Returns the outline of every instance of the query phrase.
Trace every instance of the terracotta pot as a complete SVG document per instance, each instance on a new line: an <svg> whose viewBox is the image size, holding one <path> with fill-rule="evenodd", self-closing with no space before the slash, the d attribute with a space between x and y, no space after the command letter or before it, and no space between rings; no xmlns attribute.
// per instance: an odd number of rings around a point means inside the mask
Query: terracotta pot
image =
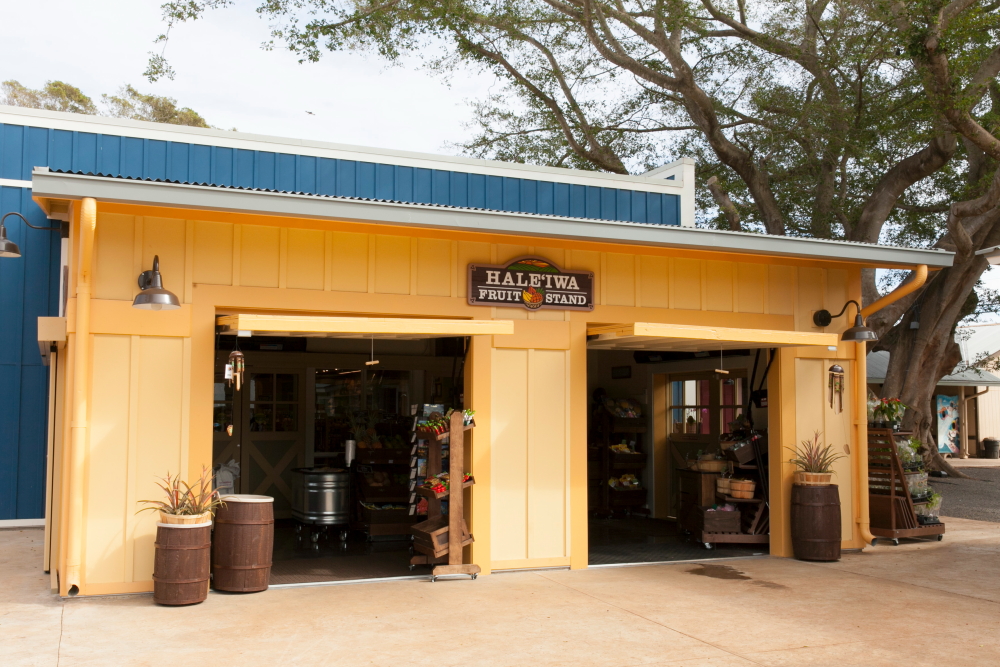
<svg viewBox="0 0 1000 667"><path fill-rule="evenodd" d="M164 524L175 525L187 525L209 523L212 521L212 512L207 512L196 515L179 515L169 514L159 511L159 522Z"/></svg>

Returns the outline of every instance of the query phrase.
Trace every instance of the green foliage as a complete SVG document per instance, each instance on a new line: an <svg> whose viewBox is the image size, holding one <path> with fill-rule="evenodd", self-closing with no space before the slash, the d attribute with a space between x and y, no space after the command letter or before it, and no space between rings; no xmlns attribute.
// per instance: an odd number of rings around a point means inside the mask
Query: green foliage
<svg viewBox="0 0 1000 667"><path fill-rule="evenodd" d="M179 108L173 98L140 93L131 85L123 85L116 96L102 94L102 108L98 107L91 98L83 94L79 88L60 81L50 81L40 90L30 89L15 80L0 82L0 104L22 107L129 119L206 128L211 127L198 113L187 107Z"/></svg>
<svg viewBox="0 0 1000 667"><path fill-rule="evenodd" d="M176 515L198 515L207 512L214 513L216 509L224 504L221 500L218 491L212 488L212 474L210 469L203 466L202 474L193 486L181 480L179 475L174 476L169 473L156 484L164 493L165 499L157 500L140 500L138 503L148 505L138 511L161 511L167 514Z"/></svg>
<svg viewBox="0 0 1000 667"><path fill-rule="evenodd" d="M117 96L102 95L102 99L108 111L108 115L118 118L124 118L170 124L209 128L209 124L197 113L189 108L178 108L176 100L169 97L140 93L130 85L125 85L119 91Z"/></svg>
<svg viewBox="0 0 1000 667"><path fill-rule="evenodd" d="M836 461L845 457L844 455L836 454L832 452L832 445L822 446L820 433L816 431L813 440L803 440L801 445L794 450L787 448L795 453L796 457L790 460L800 471L811 473L833 473L832 464Z"/></svg>
<svg viewBox="0 0 1000 667"><path fill-rule="evenodd" d="M0 104L14 106L93 115L99 115L97 107L91 99L82 93L80 89L61 81L47 81L44 87L39 90L30 89L15 80L9 80L0 83Z"/></svg>

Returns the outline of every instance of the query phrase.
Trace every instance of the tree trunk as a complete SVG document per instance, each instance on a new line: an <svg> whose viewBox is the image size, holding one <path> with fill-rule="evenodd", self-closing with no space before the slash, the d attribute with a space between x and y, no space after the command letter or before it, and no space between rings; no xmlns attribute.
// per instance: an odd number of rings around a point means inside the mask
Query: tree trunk
<svg viewBox="0 0 1000 667"><path fill-rule="evenodd" d="M974 256L936 273L896 324L883 338L878 347L891 350L890 361L881 393L883 397L898 397L908 408L903 419L903 429L910 430L927 446L923 454L927 468L941 470L957 477L966 477L938 453L932 428L936 419L936 409L933 404L936 386L942 377L951 373L961 360L961 352L953 337L958 320L968 315L975 306L973 288L987 265L985 258Z"/></svg>

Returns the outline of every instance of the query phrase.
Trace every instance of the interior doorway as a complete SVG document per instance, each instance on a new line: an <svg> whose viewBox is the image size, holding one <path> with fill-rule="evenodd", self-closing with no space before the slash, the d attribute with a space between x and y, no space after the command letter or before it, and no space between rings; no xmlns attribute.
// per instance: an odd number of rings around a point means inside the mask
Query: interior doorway
<svg viewBox="0 0 1000 667"><path fill-rule="evenodd" d="M365 336L328 337L219 335L216 346L213 432L216 481L232 477L232 492L274 497L275 535L271 585L399 577L424 573L409 565L413 554L411 527L427 518L427 501L414 491L425 480L427 455L415 433L415 420L450 408L463 409L467 337ZM243 355L245 368L239 392L223 370L236 347Z"/></svg>
<svg viewBox="0 0 1000 667"><path fill-rule="evenodd" d="M755 390L764 390L766 368L770 353L765 349L740 348L691 350L621 349L592 346L588 353L588 390L591 397L588 430L588 488L590 565L594 566L762 555L768 553L766 512L760 517L758 510L766 506L767 494L756 465L742 453L743 463L727 450L753 432L761 456L766 461L766 401L755 409L750 399ZM706 510L714 520L716 511L725 511L734 533L750 531L753 535L712 538L709 544L702 540ZM717 478L755 479L755 502L718 494ZM706 340L701 346L714 346Z"/></svg>

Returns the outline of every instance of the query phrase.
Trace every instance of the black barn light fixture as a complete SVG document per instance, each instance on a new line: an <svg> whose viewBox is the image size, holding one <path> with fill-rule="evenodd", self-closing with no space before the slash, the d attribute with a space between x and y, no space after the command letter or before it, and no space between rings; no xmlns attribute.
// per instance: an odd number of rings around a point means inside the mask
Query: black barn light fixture
<svg viewBox="0 0 1000 667"><path fill-rule="evenodd" d="M813 321L816 326L821 327L825 327L830 325L833 319L839 317L845 313L850 304L854 304L857 310L854 326L849 328L842 333L842 341L849 342L857 342L878 341L878 334L873 330L865 326L861 311L860 305L854 300L849 300L838 314L833 315L827 310L820 310L815 312L813 316Z"/></svg>
<svg viewBox="0 0 1000 667"><path fill-rule="evenodd" d="M16 258L21 257L21 253L17 244L7 238L7 231L4 222L8 216L13 216L19 217L28 227L38 230L55 231L60 231L62 227L41 227L33 225L29 222L25 216L17 212L9 212L0 218L0 257L7 257Z"/></svg>
<svg viewBox="0 0 1000 667"><path fill-rule="evenodd" d="M162 279L159 269L158 255L154 257L152 270L144 271L139 275L138 284L141 290L136 296L132 304L134 308L157 311L162 310L180 309L180 302L176 295L163 288Z"/></svg>

